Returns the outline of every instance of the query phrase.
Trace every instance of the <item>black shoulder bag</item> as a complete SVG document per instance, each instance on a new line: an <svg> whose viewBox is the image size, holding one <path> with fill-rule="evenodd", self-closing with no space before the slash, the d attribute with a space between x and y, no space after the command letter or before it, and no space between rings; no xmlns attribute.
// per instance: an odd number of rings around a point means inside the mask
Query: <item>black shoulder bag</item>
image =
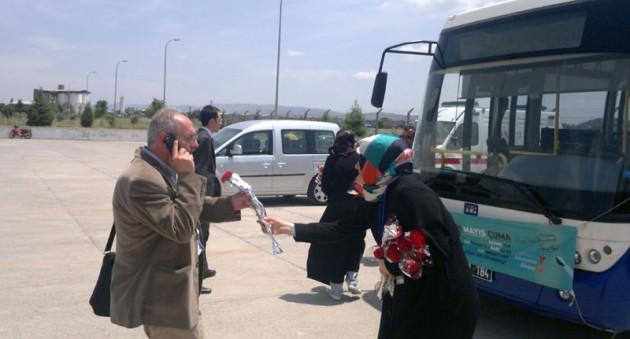
<svg viewBox="0 0 630 339"><path fill-rule="evenodd" d="M89 300L89 302L93 310L96 315L110 317L110 288L112 272L115 260L115 252L112 252L111 249L115 235L115 228L113 224L112 226L109 237L107 242L100 272L95 287Z"/></svg>

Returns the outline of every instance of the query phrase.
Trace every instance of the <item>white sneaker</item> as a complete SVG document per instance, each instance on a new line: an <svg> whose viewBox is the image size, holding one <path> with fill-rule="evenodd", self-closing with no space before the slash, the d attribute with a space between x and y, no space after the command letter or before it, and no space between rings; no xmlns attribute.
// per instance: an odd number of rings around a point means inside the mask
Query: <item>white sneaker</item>
<svg viewBox="0 0 630 339"><path fill-rule="evenodd" d="M361 289L358 286L358 282L357 275L358 277L358 272L357 272L350 271L346 273L346 276L345 280L348 286L348 291L353 294L357 295L362 293Z"/></svg>
<svg viewBox="0 0 630 339"><path fill-rule="evenodd" d="M330 288L327 292L330 298L336 301L340 301L342 299L343 289L343 284L331 283L330 284Z"/></svg>

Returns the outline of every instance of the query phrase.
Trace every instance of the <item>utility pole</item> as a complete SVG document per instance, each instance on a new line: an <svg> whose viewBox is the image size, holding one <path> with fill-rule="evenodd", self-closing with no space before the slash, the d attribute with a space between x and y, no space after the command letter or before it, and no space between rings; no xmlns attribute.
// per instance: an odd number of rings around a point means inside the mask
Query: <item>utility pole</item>
<svg viewBox="0 0 630 339"><path fill-rule="evenodd" d="M382 108L376 112L375 125L375 134L378 134L379 132L379 117L382 110Z"/></svg>
<svg viewBox="0 0 630 339"><path fill-rule="evenodd" d="M175 38L168 40L165 45L164 52L164 62L163 83L163 99L162 101L163 105L166 105L166 81L167 61L167 50L169 43L174 42L180 41L180 39L178 38Z"/></svg>
<svg viewBox="0 0 630 339"><path fill-rule="evenodd" d="M272 119L277 117L278 107L278 103L279 81L279 74L280 62L281 40L282 15L282 8L283 2L284 1L280 0L279 22L278 29L278 34L277 55L277 59L276 80L275 97L274 114L276 115L272 115Z"/></svg>
<svg viewBox="0 0 630 339"><path fill-rule="evenodd" d="M116 63L115 72L115 77L114 96L114 100L113 113L115 116L116 112L117 94L117 85L118 71L118 67L120 63L127 63L127 60L121 60Z"/></svg>

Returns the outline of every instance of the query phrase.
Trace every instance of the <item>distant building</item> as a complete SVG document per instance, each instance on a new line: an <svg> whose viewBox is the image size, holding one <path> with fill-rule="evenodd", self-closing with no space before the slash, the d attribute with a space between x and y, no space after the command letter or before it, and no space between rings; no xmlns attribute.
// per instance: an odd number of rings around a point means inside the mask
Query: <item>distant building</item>
<svg viewBox="0 0 630 339"><path fill-rule="evenodd" d="M66 90L63 85L58 85L57 90L34 89L33 102L38 100L56 103L60 112L68 114L73 114L78 115L82 114L86 106L89 102L89 96L90 92L86 90Z"/></svg>

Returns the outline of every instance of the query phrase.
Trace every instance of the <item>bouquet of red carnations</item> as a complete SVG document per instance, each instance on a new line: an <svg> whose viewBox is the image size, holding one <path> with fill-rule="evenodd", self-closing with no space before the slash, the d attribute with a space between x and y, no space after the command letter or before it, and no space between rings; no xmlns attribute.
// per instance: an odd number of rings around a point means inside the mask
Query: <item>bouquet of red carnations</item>
<svg viewBox="0 0 630 339"><path fill-rule="evenodd" d="M264 228L264 232L270 237L272 244L272 252L274 255L282 253L283 251L279 244L273 235L269 223L264 218L266 215L266 211L262 203L257 198L253 191L252 187L237 174L227 170L221 178L222 183L223 182L229 181L231 185L241 192L249 193L251 200L251 206L254 210L258 219L258 222L262 224Z"/></svg>
<svg viewBox="0 0 630 339"><path fill-rule="evenodd" d="M415 280L422 278L423 266L432 266L432 260L425 234L419 229L404 232L401 226L394 222L385 228L382 244L374 250L374 258L379 259L386 260L390 263L397 264L401 272L406 276ZM381 284L383 289L393 295L394 284L401 284L405 280L401 277L391 281L382 281Z"/></svg>

